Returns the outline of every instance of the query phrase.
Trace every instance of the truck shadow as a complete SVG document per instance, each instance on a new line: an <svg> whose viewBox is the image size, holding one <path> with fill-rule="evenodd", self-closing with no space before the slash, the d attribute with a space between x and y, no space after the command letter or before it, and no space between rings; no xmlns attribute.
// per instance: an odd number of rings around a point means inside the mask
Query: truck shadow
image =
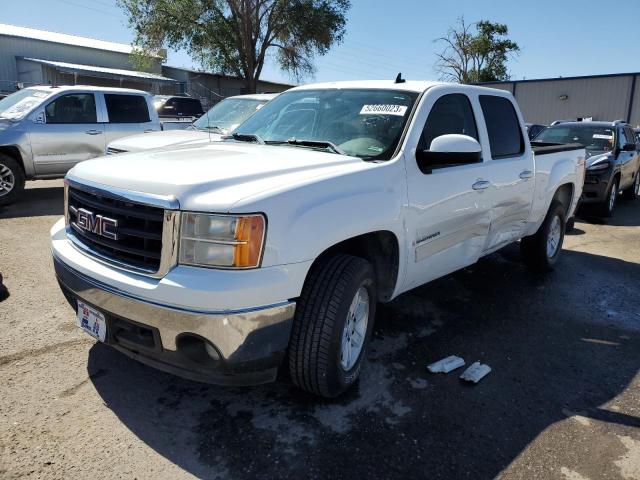
<svg viewBox="0 0 640 480"><path fill-rule="evenodd" d="M26 188L18 200L14 203L4 207L0 207L0 219L26 217L54 215L63 215L64 211L64 194L61 181L59 187L50 187Z"/></svg>
<svg viewBox="0 0 640 480"><path fill-rule="evenodd" d="M601 225L624 226L640 226L640 215L638 215L638 211L640 211L640 200L631 201L620 199L616 205L613 217L609 218L604 218L593 215L592 211L586 208L582 208L577 216L581 220L591 224Z"/></svg>
<svg viewBox="0 0 640 480"><path fill-rule="evenodd" d="M513 245L468 268L410 292L380 308L374 336L360 384L338 400L322 400L300 392L284 379L270 385L232 389L194 383L170 376L137 363L99 343L90 350L88 372L106 371L91 380L106 404L132 432L161 455L200 478L345 478L493 478L506 467L547 427L566 419L569 411L599 420L638 428L640 418L607 410L605 404L628 388L640 368L640 318L634 312L638 312L637 286L640 281L640 265L611 258L564 250L561 269L544 277L529 275L520 265L517 248ZM470 363L479 359L494 370L476 386L460 383L459 371L444 375L429 375L424 365L454 353ZM598 290L598 297L585 293Z"/></svg>

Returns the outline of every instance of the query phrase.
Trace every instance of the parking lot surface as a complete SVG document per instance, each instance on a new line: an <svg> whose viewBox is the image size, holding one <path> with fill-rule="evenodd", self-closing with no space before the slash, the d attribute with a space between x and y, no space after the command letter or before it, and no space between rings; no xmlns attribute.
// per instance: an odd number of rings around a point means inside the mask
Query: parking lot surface
<svg viewBox="0 0 640 480"><path fill-rule="evenodd" d="M555 272L545 276L532 275L521 265L517 246L511 246L466 269L412 291L380 308L368 359L358 386L337 400L328 401L302 393L283 378L274 384L251 388L224 388L186 381L146 367L94 341L74 327L74 315L57 287L50 257L48 229L63 212L61 181L32 182L19 203L0 211L0 268L7 291L0 296L0 353L0 478L377 478L640 479L640 202L620 202L615 218L602 222L579 220L573 233L566 237L562 258ZM477 385L461 384L458 371L445 375L428 374L426 364L452 354L488 364L494 370Z"/></svg>

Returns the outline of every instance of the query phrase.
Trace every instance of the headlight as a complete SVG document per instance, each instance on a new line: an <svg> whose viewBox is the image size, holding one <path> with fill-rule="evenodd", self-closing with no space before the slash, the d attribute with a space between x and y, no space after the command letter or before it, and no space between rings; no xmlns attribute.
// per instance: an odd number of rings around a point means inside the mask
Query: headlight
<svg viewBox="0 0 640 480"><path fill-rule="evenodd" d="M260 214L235 216L231 215L213 215L197 213L183 213L182 218L180 238L179 263L187 265L211 267L232 268L254 268L259 266L262 254L265 232L265 218Z"/></svg>
<svg viewBox="0 0 640 480"><path fill-rule="evenodd" d="M595 163L586 169L589 171L594 171L605 170L609 168L610 168L611 164L609 161L605 161L601 162Z"/></svg>

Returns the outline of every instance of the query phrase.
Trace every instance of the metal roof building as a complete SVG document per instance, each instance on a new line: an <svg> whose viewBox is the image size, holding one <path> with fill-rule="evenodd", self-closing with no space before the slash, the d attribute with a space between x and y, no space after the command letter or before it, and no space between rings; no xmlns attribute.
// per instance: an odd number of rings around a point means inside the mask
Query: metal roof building
<svg viewBox="0 0 640 480"><path fill-rule="evenodd" d="M245 93L242 81L238 78L201 72L162 65L160 55L153 61L148 71L138 71L134 67L130 57L134 50L130 45L0 23L0 92L12 92L21 87L38 84L67 85L89 85L134 88L157 93L171 94L186 93L200 98L206 106L223 97ZM289 89L290 85L260 81L258 87L261 92L277 92Z"/></svg>
<svg viewBox="0 0 640 480"><path fill-rule="evenodd" d="M545 124L549 124L555 120L585 118L608 121L623 119L635 126L640 124L640 72L574 77L506 81L483 83L483 86L508 90L515 96L527 122Z"/></svg>

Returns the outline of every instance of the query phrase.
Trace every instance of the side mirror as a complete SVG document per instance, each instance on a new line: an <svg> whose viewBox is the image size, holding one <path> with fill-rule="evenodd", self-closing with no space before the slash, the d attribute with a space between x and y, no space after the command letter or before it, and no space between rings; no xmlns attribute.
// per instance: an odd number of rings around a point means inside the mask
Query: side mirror
<svg viewBox="0 0 640 480"><path fill-rule="evenodd" d="M40 111L34 115L33 118L33 123L38 124L42 124L46 123L46 116L44 111Z"/></svg>
<svg viewBox="0 0 640 480"><path fill-rule="evenodd" d="M457 134L447 134L435 138L432 142L429 150L416 150L416 156L417 164L421 171L426 174L432 173L433 168L478 163L482 161L482 150L481 146L477 140L469 136Z"/></svg>
<svg viewBox="0 0 640 480"><path fill-rule="evenodd" d="M630 151L635 151L637 147L636 148L636 144L632 143L625 143L622 149L623 151L632 152Z"/></svg>

